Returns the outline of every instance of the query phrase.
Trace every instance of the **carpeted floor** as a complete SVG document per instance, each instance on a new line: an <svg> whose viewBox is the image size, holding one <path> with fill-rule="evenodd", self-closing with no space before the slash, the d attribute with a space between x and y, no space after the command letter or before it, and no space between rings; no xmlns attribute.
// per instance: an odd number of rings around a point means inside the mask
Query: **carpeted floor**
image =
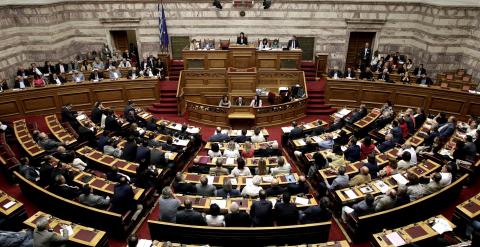
<svg viewBox="0 0 480 247"><path fill-rule="evenodd" d="M23 196L18 186L9 183L5 180L4 176L0 176L0 188L24 204L27 211L28 215L33 215L38 209L37 207L28 201L28 199ZM480 181L476 181L473 185L463 189L459 197L453 202L440 212L438 212L451 219L455 206L456 205L469 198L480 191ZM147 225L147 221L151 219L154 220L158 219L159 215L159 209L157 204L139 227L136 233L140 238L150 239L150 234ZM332 226L329 237L330 241L346 239L336 222L332 220ZM281 145L281 126L268 127L267 129L270 135L269 140L278 140ZM202 128L202 135L205 142L211 134L212 135L215 129L215 126L208 126L200 124L192 123L191 124ZM42 116L30 116L26 118L30 122L37 122L39 129L48 133L44 120ZM155 116L161 119L161 118L180 123L187 123L188 121L183 117L170 115L166 116ZM110 246L115 247L125 246L125 240L114 239L110 238ZM319 116L309 116L300 120L299 122L309 122L319 118ZM360 247L369 246L368 242L363 243L351 244L355 247ZM312 85L317 88L324 85ZM327 116L321 117L326 120ZM15 145L11 145L15 148Z"/></svg>

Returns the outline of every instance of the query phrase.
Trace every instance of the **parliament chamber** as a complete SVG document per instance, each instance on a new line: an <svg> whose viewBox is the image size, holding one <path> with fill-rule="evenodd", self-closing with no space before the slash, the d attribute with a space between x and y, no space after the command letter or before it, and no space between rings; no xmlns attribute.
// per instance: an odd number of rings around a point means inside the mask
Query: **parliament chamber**
<svg viewBox="0 0 480 247"><path fill-rule="evenodd" d="M0 168L0 246L10 247L89 246L165 247L174 246L333 246L337 247L444 246L480 246L480 44L480 2L473 0L410 0L321 1L307 0L165 0L161 1L99 0L2 0L0 4L0 35Z"/></svg>

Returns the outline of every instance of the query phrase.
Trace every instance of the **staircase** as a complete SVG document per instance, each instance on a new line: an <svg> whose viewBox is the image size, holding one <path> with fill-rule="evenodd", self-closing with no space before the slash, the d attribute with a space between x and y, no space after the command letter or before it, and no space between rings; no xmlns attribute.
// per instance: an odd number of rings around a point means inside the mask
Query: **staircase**
<svg viewBox="0 0 480 247"><path fill-rule="evenodd" d="M166 114L175 115L178 113L177 108L177 97L176 99L178 79L177 81L163 81L159 82L160 86L160 100L152 105L151 107L148 107L148 111L155 114L160 114L164 115Z"/></svg>
<svg viewBox="0 0 480 247"><path fill-rule="evenodd" d="M301 64L301 70L304 71L305 75L306 82L311 82L316 81L315 74L316 76L316 70L315 63L312 61L302 61Z"/></svg>
<svg viewBox="0 0 480 247"><path fill-rule="evenodd" d="M172 81L178 81L179 77L181 71L184 70L184 65L183 60L172 60L170 64L170 75L169 80Z"/></svg>

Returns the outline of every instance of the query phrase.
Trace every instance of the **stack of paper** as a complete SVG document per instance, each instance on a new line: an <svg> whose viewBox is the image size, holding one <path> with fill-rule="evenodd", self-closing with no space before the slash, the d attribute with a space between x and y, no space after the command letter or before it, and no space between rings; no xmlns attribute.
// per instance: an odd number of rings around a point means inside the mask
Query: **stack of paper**
<svg viewBox="0 0 480 247"><path fill-rule="evenodd" d="M382 181L381 180L377 180L376 182L375 180L375 184L379 190L383 193L385 193L389 190L389 186Z"/></svg>
<svg viewBox="0 0 480 247"><path fill-rule="evenodd" d="M309 204L309 200L306 198L301 197L297 196L295 199L295 202L296 204L305 205L305 206Z"/></svg>
<svg viewBox="0 0 480 247"><path fill-rule="evenodd" d="M3 208L8 209L17 203L15 201L11 201L3 205Z"/></svg>
<svg viewBox="0 0 480 247"><path fill-rule="evenodd" d="M391 245L398 246L402 246L406 244L406 243L402 237L396 232L393 232L388 234L387 233L386 238L393 244Z"/></svg>
<svg viewBox="0 0 480 247"><path fill-rule="evenodd" d="M444 219L440 218L436 218L435 221L434 225L431 227L439 234L443 234L444 232L448 232L453 230L449 223Z"/></svg>
<svg viewBox="0 0 480 247"><path fill-rule="evenodd" d="M191 134L195 134L199 133L199 128L192 127L188 127L187 132Z"/></svg>
<svg viewBox="0 0 480 247"><path fill-rule="evenodd" d="M324 140L319 136L313 136L312 138L315 142L319 143L320 142Z"/></svg>
<svg viewBox="0 0 480 247"><path fill-rule="evenodd" d="M396 174L391 176L396 180L396 182L399 184L405 185L409 182L405 177L400 174Z"/></svg>
<svg viewBox="0 0 480 247"><path fill-rule="evenodd" d="M347 196L349 199L353 199L357 198L357 195L352 191L354 190L349 189L347 190L344 191L344 192Z"/></svg>
<svg viewBox="0 0 480 247"><path fill-rule="evenodd" d="M151 247L152 245L152 240L142 239L141 238L137 244L137 247Z"/></svg>
<svg viewBox="0 0 480 247"><path fill-rule="evenodd" d="M281 128L284 134L285 133L290 133L290 131L294 128L292 127L283 127Z"/></svg>
<svg viewBox="0 0 480 247"><path fill-rule="evenodd" d="M372 188L368 186L363 186L365 187L361 187L360 190L361 192L365 194L373 192Z"/></svg>
<svg viewBox="0 0 480 247"><path fill-rule="evenodd" d="M208 184L212 185L213 184L214 176L207 176L208 182Z"/></svg>

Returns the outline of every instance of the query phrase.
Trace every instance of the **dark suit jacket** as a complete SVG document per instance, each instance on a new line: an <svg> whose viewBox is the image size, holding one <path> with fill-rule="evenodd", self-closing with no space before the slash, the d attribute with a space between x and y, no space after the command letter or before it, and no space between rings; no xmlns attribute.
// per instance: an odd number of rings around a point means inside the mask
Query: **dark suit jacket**
<svg viewBox="0 0 480 247"><path fill-rule="evenodd" d="M243 40L239 37L237 37L237 44L243 45L247 45L248 44L248 40L247 37L244 37Z"/></svg>
<svg viewBox="0 0 480 247"><path fill-rule="evenodd" d="M189 183L174 183L173 185L174 191L175 193L188 194L192 194L196 193L196 187Z"/></svg>
<svg viewBox="0 0 480 247"><path fill-rule="evenodd" d="M386 141L382 143L377 147L380 152L382 152L382 153L395 147L396 143L393 141Z"/></svg>
<svg viewBox="0 0 480 247"><path fill-rule="evenodd" d="M356 78L356 74L353 70L349 73L348 71L345 72L344 77L347 77Z"/></svg>
<svg viewBox="0 0 480 247"><path fill-rule="evenodd" d="M421 69L418 67L414 69L413 75L416 76L418 75L419 69L421 74L426 74L426 69L424 68Z"/></svg>
<svg viewBox="0 0 480 247"><path fill-rule="evenodd" d="M231 213L226 215L225 218L225 223L226 227L250 227L251 225L251 221L250 216L246 213L241 211L237 213Z"/></svg>
<svg viewBox="0 0 480 247"><path fill-rule="evenodd" d="M14 87L15 88L20 88L20 84L19 81L15 80ZM29 87L31 86L29 82L27 81L29 80L24 80L24 83L25 87Z"/></svg>
<svg viewBox="0 0 480 247"><path fill-rule="evenodd" d="M297 127L296 127L292 129L289 134L289 138L292 139L298 139L303 137L303 130L301 128Z"/></svg>
<svg viewBox="0 0 480 247"><path fill-rule="evenodd" d="M73 199L77 198L80 194L80 192L78 188L72 187L65 184L63 185L54 185L51 187L51 191L55 194L65 198L68 199Z"/></svg>
<svg viewBox="0 0 480 247"><path fill-rule="evenodd" d="M455 127L453 123L447 123L447 127L441 129L441 131L439 128L439 136L442 137L446 137L450 136L454 133Z"/></svg>
<svg viewBox="0 0 480 247"><path fill-rule="evenodd" d="M89 77L89 80L95 80L96 77L94 72L92 72ZM102 80L103 78L103 73L99 72L97 73L98 77L98 80Z"/></svg>
<svg viewBox="0 0 480 247"><path fill-rule="evenodd" d="M218 133L213 135L209 138L210 143L211 142L221 142L229 140L230 138L229 136L225 134Z"/></svg>
<svg viewBox="0 0 480 247"><path fill-rule="evenodd" d="M93 131L86 127L82 126L81 125L78 129L79 139L81 141L90 141L95 142L96 138L96 131Z"/></svg>
<svg viewBox="0 0 480 247"><path fill-rule="evenodd" d="M237 143L245 143L245 142L250 140L250 137L244 136L245 135L240 135L236 137L235 137L234 141Z"/></svg>
<svg viewBox="0 0 480 247"><path fill-rule="evenodd" d="M181 211L177 212L176 217L176 223L180 224L193 225L206 226L207 224L202 214L191 209L189 210L186 209Z"/></svg>
<svg viewBox="0 0 480 247"><path fill-rule="evenodd" d="M127 142L124 147L123 150L121 158L125 160L133 162L136 160L137 150L138 147L136 143L134 142Z"/></svg>
<svg viewBox="0 0 480 247"><path fill-rule="evenodd" d="M272 197L280 195L284 193L286 189L279 186L273 186L271 187L266 189L266 192L267 196Z"/></svg>
<svg viewBox="0 0 480 247"><path fill-rule="evenodd" d="M419 115L415 116L415 119L416 129L420 128L426 120L426 118L425 114L417 114Z"/></svg>
<svg viewBox="0 0 480 247"><path fill-rule="evenodd" d="M292 48L293 46L293 44L295 44L295 48L300 48L299 41L297 40L289 40L288 43L288 49Z"/></svg>
<svg viewBox="0 0 480 247"><path fill-rule="evenodd" d="M343 77L343 73L339 70L331 70L328 75L329 77L333 78L335 74L336 71L337 73L337 77L339 78Z"/></svg>
<svg viewBox="0 0 480 247"><path fill-rule="evenodd" d="M75 111L70 110L64 107L63 106L61 113L62 121L65 122L69 122L70 124L75 123L77 122L76 117L77 112Z"/></svg>
<svg viewBox="0 0 480 247"><path fill-rule="evenodd" d="M117 132L121 131L121 126L117 121L114 116L107 116L106 120L105 121L105 130L111 131L113 132Z"/></svg>
<svg viewBox="0 0 480 247"><path fill-rule="evenodd" d="M15 75L20 76L29 76L31 71L26 70L24 69L23 71L19 70L17 70L17 74Z"/></svg>
<svg viewBox="0 0 480 247"><path fill-rule="evenodd" d="M101 122L102 114L103 113L102 110L96 107L94 107L91 112L91 118L92 122L96 123L94 124L99 124Z"/></svg>
<svg viewBox="0 0 480 247"><path fill-rule="evenodd" d="M44 74L51 73L51 74L56 73L56 70L54 66L52 65L48 66L44 66L42 70L42 71Z"/></svg>
<svg viewBox="0 0 480 247"><path fill-rule="evenodd" d="M136 157L135 161L138 163L142 162L142 160L144 160L148 163L150 160L150 149L148 147L140 146L137 148Z"/></svg>
<svg viewBox="0 0 480 247"><path fill-rule="evenodd" d="M351 162L355 162L359 160L360 158L360 147L357 145L350 145L344 152L344 156L345 160L347 160Z"/></svg>
<svg viewBox="0 0 480 247"><path fill-rule="evenodd" d="M294 225L298 223L299 215L299 214L298 210L295 205L296 204L279 202L275 204L275 216L276 222L278 226L289 225Z"/></svg>
<svg viewBox="0 0 480 247"><path fill-rule="evenodd" d="M402 129L400 127L396 127L391 130L391 133L393 137L393 141L396 143L402 143L403 141L403 136Z"/></svg>
<svg viewBox="0 0 480 247"><path fill-rule="evenodd" d="M250 216L252 217L252 221L254 226L272 226L273 224L273 213L272 204L270 201L266 200L261 200L257 201L253 201L250 211Z"/></svg>
<svg viewBox="0 0 480 247"><path fill-rule="evenodd" d="M123 116L125 117L128 116L128 113L133 110L133 111L135 110L134 107L130 106L132 105L128 105L126 106L125 107L123 112Z"/></svg>
<svg viewBox="0 0 480 247"><path fill-rule="evenodd" d="M304 183L292 183L287 186L288 192L293 195L304 193L308 193L309 191L309 187Z"/></svg>
<svg viewBox="0 0 480 247"><path fill-rule="evenodd" d="M116 184L114 188L114 192L113 196L111 200L112 206L112 211L119 213L124 213L134 208L136 203L134 200L134 193L132 187L128 184Z"/></svg>
<svg viewBox="0 0 480 247"><path fill-rule="evenodd" d="M56 72L59 74L61 73L60 68L60 64L56 64L55 67ZM66 72L68 72L68 64L63 64L64 70Z"/></svg>
<svg viewBox="0 0 480 247"><path fill-rule="evenodd" d="M360 75L360 79L364 79L369 80L373 79L373 74L372 72L362 71Z"/></svg>
<svg viewBox="0 0 480 247"><path fill-rule="evenodd" d="M365 47L361 49L360 49L358 54L359 54L360 59L364 61L370 61L372 56L371 53L371 48L367 48L366 56L365 53Z"/></svg>
<svg viewBox="0 0 480 247"><path fill-rule="evenodd" d="M322 209L319 205L315 205L317 206L312 206L305 210L304 213L305 214L301 221L302 224L306 224L322 222L327 221L331 219L331 213L327 210Z"/></svg>

